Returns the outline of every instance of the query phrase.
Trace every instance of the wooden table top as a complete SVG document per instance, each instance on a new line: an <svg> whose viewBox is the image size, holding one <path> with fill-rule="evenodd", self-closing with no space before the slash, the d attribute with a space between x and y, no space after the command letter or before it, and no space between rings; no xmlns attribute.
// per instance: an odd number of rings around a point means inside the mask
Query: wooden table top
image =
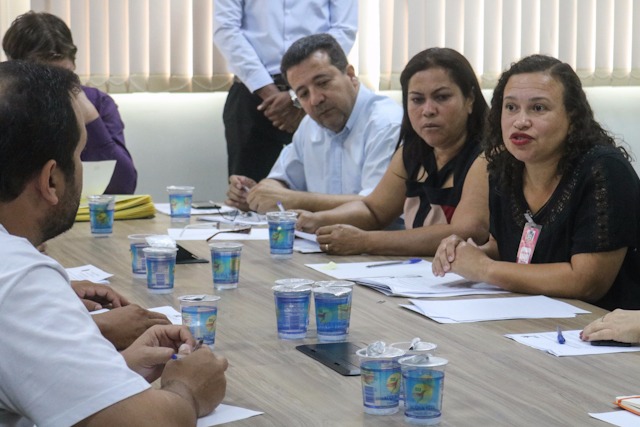
<svg viewBox="0 0 640 427"><path fill-rule="evenodd" d="M92 264L114 275L110 285L133 302L145 307L170 305L179 310L177 296L195 293L212 293L220 295L215 350L229 359L227 394L224 403L261 411L263 415L236 422L233 426L381 426L404 425L402 409L394 415L376 416L363 414L360 378L342 376L296 350L294 346L317 342L313 315L306 340L290 341L278 340L272 287L275 280L292 276L324 281L331 278L307 267L305 263L380 261L394 258L374 256L329 256L325 254L294 254L291 260L271 260L267 241L245 241L241 259L239 288L213 291L211 263L176 266L174 293L165 295L148 294L145 280L132 277L127 235L138 233L165 234L169 224L168 217L160 215L149 220L116 221L113 235L108 238L93 238L88 223L76 223L72 230L48 242L47 253L67 267ZM504 338L504 334L550 331L559 326L566 330L579 329L605 313L603 309L575 300L567 301L593 313L570 319L529 319L457 324L440 324L397 305L408 302L406 298L388 297L370 289L356 286L354 290L349 341L364 344L379 340L389 343L410 340L415 337L438 344L437 354L449 360L446 372L442 426L604 426L602 422L588 416L588 412L612 411L614 396L640 393L640 354L632 353L570 357L556 357ZM186 241L182 245L200 257L211 258L206 242Z"/></svg>

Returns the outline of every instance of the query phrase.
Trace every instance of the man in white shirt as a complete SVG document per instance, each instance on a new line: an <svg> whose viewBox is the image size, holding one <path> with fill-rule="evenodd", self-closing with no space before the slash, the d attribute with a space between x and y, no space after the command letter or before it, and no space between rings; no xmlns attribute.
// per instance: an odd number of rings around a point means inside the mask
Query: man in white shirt
<svg viewBox="0 0 640 427"><path fill-rule="evenodd" d="M226 60L230 71L236 76L228 94L223 113L228 155L228 175L245 175L257 181L266 177L283 146L291 142L292 135L304 115L303 111L294 107L288 92L289 88L280 71L280 62L285 52L292 43L301 37L318 33L328 33L334 36L345 52L349 52L354 43L358 25L358 0L214 0L214 41Z"/></svg>
<svg viewBox="0 0 640 427"><path fill-rule="evenodd" d="M0 260L0 322L3 332L0 356L0 426L172 426L195 426L197 418L212 411L224 397L226 359L215 356L207 347L192 352L195 341L185 326L153 326L120 353L102 335L83 304L71 288L66 271L55 261L37 250L36 246L71 228L78 208L82 185L82 166L80 154L86 143L86 133L76 95L81 91L76 75L62 68L15 60L0 63ZM179 350L190 354L175 362L170 359ZM151 388L149 382L161 378L160 388Z"/></svg>
<svg viewBox="0 0 640 427"><path fill-rule="evenodd" d="M292 143L283 149L267 178L257 183L249 177L236 175L230 177L227 204L245 210L264 212L275 209L278 200L288 209L300 209L314 212L333 208L347 202L360 199L373 190L385 172L398 140L403 110L394 100L373 93L358 81L353 66L348 64L346 55L334 38L327 34L316 34L299 39L288 49L283 58L281 69L307 115L294 135Z"/></svg>

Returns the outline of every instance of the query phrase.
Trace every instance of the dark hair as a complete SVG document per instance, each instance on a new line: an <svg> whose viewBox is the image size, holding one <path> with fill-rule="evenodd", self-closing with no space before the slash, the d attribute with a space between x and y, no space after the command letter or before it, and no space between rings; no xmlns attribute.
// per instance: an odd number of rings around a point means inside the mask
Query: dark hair
<svg viewBox="0 0 640 427"><path fill-rule="evenodd" d="M616 146L615 140L595 119L579 78L571 66L555 58L545 55L535 54L524 58L512 64L508 70L503 72L493 93L486 131L484 151L489 164L488 169L490 174L498 179L504 189L510 188L517 182L521 180L524 163L517 160L506 150L502 136L501 119L503 107L504 90L509 79L514 75L528 73L547 73L563 86L563 102L570 124L564 147L564 152L557 166L557 173L562 174L569 169L581 155L592 147L598 145L605 145ZM628 160L628 154L624 148L618 147Z"/></svg>
<svg viewBox="0 0 640 427"><path fill-rule="evenodd" d="M319 50L325 51L329 56L331 64L344 73L348 65L348 61L346 55L341 47L334 37L325 33L321 33L300 38L291 45L284 55L281 62L281 72L285 80L288 69L299 64L311 56L315 52Z"/></svg>
<svg viewBox="0 0 640 427"><path fill-rule="evenodd" d="M5 34L3 40L3 50L10 59L34 60L46 62L68 59L75 63L77 48L74 44L70 30L63 20L54 15L43 12L38 13L30 11L15 19Z"/></svg>
<svg viewBox="0 0 640 427"><path fill-rule="evenodd" d="M412 127L408 114L408 91L409 81L416 73L433 68L441 68L445 70L451 79L460 89L465 98L474 98L472 111L467 120L467 139L472 138L475 143L479 143L483 133L488 106L479 86L476 74L467 59L461 53L449 48L430 48L418 53L410 59L401 74L400 79L402 91L403 116L398 146L403 143L405 155L417 158L425 158L425 151L434 149L425 143Z"/></svg>
<svg viewBox="0 0 640 427"><path fill-rule="evenodd" d="M61 67L49 66L31 61L12 60L0 63L0 201L5 202L13 200L21 194L28 181L38 174L47 161L54 160L67 177L72 177L75 169L73 156L81 135L80 126L73 107L72 96L80 91L80 84L75 74Z"/></svg>

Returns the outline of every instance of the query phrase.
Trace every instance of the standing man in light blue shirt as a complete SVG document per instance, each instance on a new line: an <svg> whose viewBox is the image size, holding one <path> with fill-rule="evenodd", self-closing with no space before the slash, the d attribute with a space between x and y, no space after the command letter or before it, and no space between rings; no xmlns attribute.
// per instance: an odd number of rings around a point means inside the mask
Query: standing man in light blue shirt
<svg viewBox="0 0 640 427"><path fill-rule="evenodd" d="M215 22L214 41L226 60L230 71L235 75L234 82L229 91L223 114L228 155L228 175L244 175L258 181L266 176L283 147L289 143L304 114L302 110L295 107L288 92L289 88L280 72L280 64L282 57L291 44L301 37L317 33L328 33L334 36L344 51L349 52L353 45L357 31L358 13L358 0L215 0L214 6Z"/></svg>
<svg viewBox="0 0 640 427"><path fill-rule="evenodd" d="M403 110L394 100L373 93L358 81L353 66L348 64L346 56L335 39L326 33L304 37L296 42L284 54L281 69L307 115L293 136L293 142L283 149L267 178L258 183L246 176L232 175L230 179L227 204L246 210L264 212L275 209L278 200L288 209L301 209L314 212L333 208L347 202L360 199L373 190L386 170L398 139Z"/></svg>

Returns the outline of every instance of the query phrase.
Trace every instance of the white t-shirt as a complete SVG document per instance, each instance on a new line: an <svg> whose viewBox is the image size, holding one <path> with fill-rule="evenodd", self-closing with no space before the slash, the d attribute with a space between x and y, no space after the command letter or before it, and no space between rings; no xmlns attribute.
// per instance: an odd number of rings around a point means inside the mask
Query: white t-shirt
<svg viewBox="0 0 640 427"><path fill-rule="evenodd" d="M124 359L102 335L84 306L70 286L67 274L59 264L33 247L28 240L10 235L0 224L0 319L2 337L0 349L0 426L31 426L35 423L39 427L72 425L109 406L151 387L145 379L128 368Z"/></svg>

